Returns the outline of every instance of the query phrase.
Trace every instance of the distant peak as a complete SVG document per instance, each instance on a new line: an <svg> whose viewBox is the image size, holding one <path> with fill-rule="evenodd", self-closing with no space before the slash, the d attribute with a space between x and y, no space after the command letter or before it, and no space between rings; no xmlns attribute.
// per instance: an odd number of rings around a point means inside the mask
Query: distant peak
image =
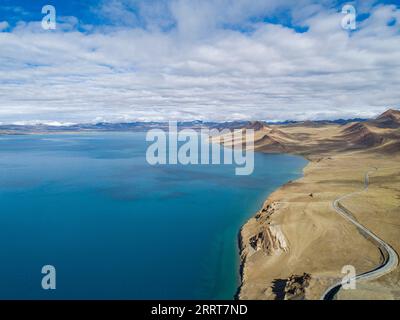
<svg viewBox="0 0 400 320"><path fill-rule="evenodd" d="M400 110L390 109L383 113L374 120L371 122L373 123L379 127L384 128L390 128L394 129L400 127Z"/></svg>
<svg viewBox="0 0 400 320"><path fill-rule="evenodd" d="M246 129L252 129L256 131L263 129L263 128L267 126L266 125L264 122L260 121L251 121L246 125Z"/></svg>
<svg viewBox="0 0 400 320"><path fill-rule="evenodd" d="M395 117L396 118L400 117L400 111L395 109L389 109L383 113L379 116L376 118L379 119L391 117Z"/></svg>

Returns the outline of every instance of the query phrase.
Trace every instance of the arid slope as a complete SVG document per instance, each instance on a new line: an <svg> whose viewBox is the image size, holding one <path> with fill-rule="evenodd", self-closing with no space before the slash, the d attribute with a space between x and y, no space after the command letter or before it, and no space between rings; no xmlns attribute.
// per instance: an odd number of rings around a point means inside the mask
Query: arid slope
<svg viewBox="0 0 400 320"><path fill-rule="evenodd" d="M311 161L304 170L304 177L280 188L269 197L260 211L243 226L241 234L242 284L238 295L239 299L318 299L327 287L345 275L341 273L343 266L352 265L360 273L373 269L381 263L382 257L378 248L361 234L356 228L333 210L332 201L341 195L362 189L366 172L372 169L369 190L343 201L343 205L352 212L356 219L393 247L399 254L400 245L400 111L389 110L376 119L365 122L342 125L314 123L310 122L283 126L267 126L256 123L255 150L266 152L285 152L304 156ZM356 290L341 290L335 298L342 299L370 298L375 299L400 299L400 273L398 269L377 280L367 282L359 281Z"/></svg>

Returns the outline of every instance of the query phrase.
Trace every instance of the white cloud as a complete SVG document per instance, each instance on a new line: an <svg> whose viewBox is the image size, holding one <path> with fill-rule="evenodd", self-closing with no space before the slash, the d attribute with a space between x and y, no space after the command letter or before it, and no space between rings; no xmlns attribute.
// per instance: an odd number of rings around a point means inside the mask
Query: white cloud
<svg viewBox="0 0 400 320"><path fill-rule="evenodd" d="M34 120L66 122L84 122L99 119L110 121L183 119L225 120L244 119L281 119L331 118L375 115L390 106L399 106L400 91L399 9L393 6L379 6L372 9L370 17L359 25L359 30L350 34L341 28L342 15L338 9L323 9L322 5L301 1L299 9L291 13L299 25L310 27L307 32L299 33L282 25L249 21L259 12L276 12L287 5L287 1L235 1L233 7L225 7L230 1L197 1L190 7L178 0L171 4L170 11L162 15L161 26L151 19L153 12L143 4L140 19L145 19L147 28L139 28L125 23L124 27L94 28L89 34L76 31L77 20L72 17L62 19L57 32L46 32L40 29L40 23L21 23L10 32L0 32L0 121L7 122ZM115 18L129 19L129 1L122 2L112 1L107 10L114 10ZM222 28L223 24L250 24L253 32L243 32ZM166 32L161 31L162 27L172 24L169 19L175 19L178 27ZM396 24L387 24L397 18Z"/></svg>
<svg viewBox="0 0 400 320"><path fill-rule="evenodd" d="M28 121L18 121L11 123L14 125L24 126L29 125L43 125L56 127L67 126L71 126L75 124L76 123L60 122L54 121L36 120L30 120Z"/></svg>
<svg viewBox="0 0 400 320"><path fill-rule="evenodd" d="M9 28L9 23L7 21L3 21L1 22L0 23L0 32L1 32Z"/></svg>

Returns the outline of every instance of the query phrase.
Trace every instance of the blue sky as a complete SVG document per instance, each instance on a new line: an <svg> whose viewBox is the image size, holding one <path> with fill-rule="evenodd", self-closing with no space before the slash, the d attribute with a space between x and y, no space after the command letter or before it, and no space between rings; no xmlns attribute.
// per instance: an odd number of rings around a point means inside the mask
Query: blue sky
<svg viewBox="0 0 400 320"><path fill-rule="evenodd" d="M146 27L146 21L143 15L143 10L141 6L145 3L147 7L160 6L165 9L163 15L154 15L155 20L167 17L171 20L169 24L174 25L174 17L168 13L168 6L171 1L163 0L127 1L119 1L120 7L126 9L134 15L136 19L126 20L114 19L108 16L106 11L100 14L102 7L107 6L107 3L112 3L115 1L105 0L54 0L50 1L46 0L2 0L0 8L0 20L7 21L12 25L22 20L41 20L43 16L40 11L44 5L50 4L56 7L59 15L66 16L74 16L79 19L81 23L95 25L114 25L114 26L127 24L144 28ZM291 12L285 5L282 8L272 12L264 11L260 11L249 17L250 22L261 21L277 23L292 27L298 27L292 21L291 16ZM366 2L368 7L375 5L390 4L399 5L399 1L393 0L367 1L349 1L339 0L337 1L310 1L314 3L325 3L326 7L339 10L345 4L352 4L356 7L361 7ZM240 23L227 26L230 27L240 29L241 25ZM359 15L358 20L364 19L366 15ZM363 13L369 11L362 7ZM267 1L258 1L261 2L269 2Z"/></svg>
<svg viewBox="0 0 400 320"><path fill-rule="evenodd" d="M42 19L41 8L45 5L50 4L55 6L61 15L66 16L74 16L87 23L104 23L99 20L93 12L92 9L99 5L99 1L95 0L91 0L79 1L75 0L63 1L58 0L54 1L43 0L2 0L0 8L0 19L10 21L14 24L21 20L35 20L39 21Z"/></svg>
<svg viewBox="0 0 400 320"><path fill-rule="evenodd" d="M0 123L57 122L69 123L106 121L159 120L215 120L260 119L264 120L307 119L330 119L342 117L373 116L390 107L399 108L400 54L400 1L356 1L350 2L327 0L318 1L308 0L151 0L67 1L1 0L0 9ZM57 30L43 30L41 26L41 7L47 4L53 5L57 12ZM344 30L341 26L343 5L350 3L357 9L357 27L355 31Z"/></svg>

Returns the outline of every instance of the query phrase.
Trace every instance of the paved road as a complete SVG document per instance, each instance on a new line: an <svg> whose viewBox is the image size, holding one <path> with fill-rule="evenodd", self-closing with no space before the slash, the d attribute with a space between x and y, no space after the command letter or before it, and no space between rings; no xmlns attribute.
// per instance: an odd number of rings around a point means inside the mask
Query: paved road
<svg viewBox="0 0 400 320"><path fill-rule="evenodd" d="M353 279L358 281L375 279L394 270L398 264L398 256L395 250L391 246L371 232L371 231L359 223L353 216L350 211L341 205L340 201L344 199L365 191L368 189L370 171L365 174L364 187L362 190L342 196L333 201L332 205L336 212L355 225L365 237L369 238L379 249L384 257L384 261L381 265L374 269L361 274L356 275ZM343 285L340 280L339 282L328 288L321 297L322 300L332 300Z"/></svg>

